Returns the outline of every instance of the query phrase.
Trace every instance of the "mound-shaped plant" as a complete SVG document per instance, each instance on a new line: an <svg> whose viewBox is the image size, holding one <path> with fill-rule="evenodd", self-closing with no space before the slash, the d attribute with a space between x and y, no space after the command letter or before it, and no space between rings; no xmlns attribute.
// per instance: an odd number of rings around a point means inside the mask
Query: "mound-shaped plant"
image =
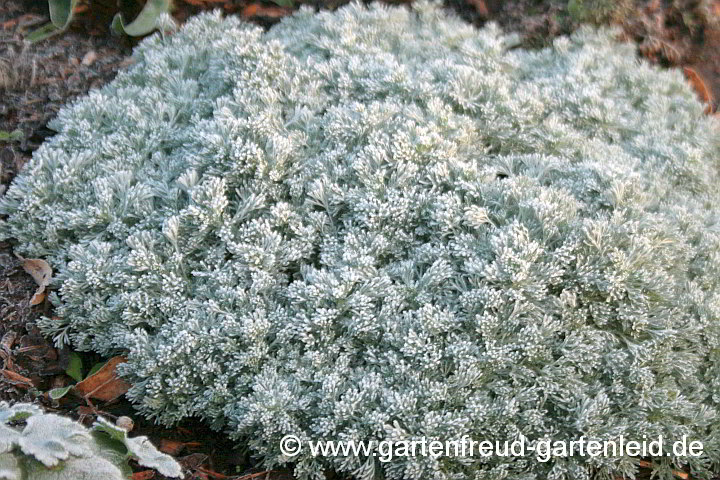
<svg viewBox="0 0 720 480"><path fill-rule="evenodd" d="M173 458L158 451L146 437L129 438L125 430L100 417L91 430L68 418L45 412L34 404L19 403L11 406L4 402L0 402L0 480L128 480L133 473L126 460L133 456L141 465L154 468L166 476L174 478L183 478L182 468Z"/></svg>
<svg viewBox="0 0 720 480"><path fill-rule="evenodd" d="M653 460L662 476L688 462L696 476L709 475L720 459L718 407L720 335L719 137L679 72L658 70L638 61L631 46L615 43L609 34L584 30L541 51L513 49L513 40L491 26L479 31L422 2L411 9L353 5L329 14L304 10L267 32L234 19L205 13L172 36L147 38L135 51L135 65L105 86L61 111L53 126L59 133L38 150L1 202L0 237L17 239L20 254L46 258L56 270L56 314L41 325L59 341L107 355L128 352L122 372L133 385L128 395L142 412L167 425L189 416L204 417L248 444L270 466L293 464L299 477L322 478L327 468L365 478L418 479L583 478L636 472L637 459L572 456L541 463L533 457L406 457L383 463L371 456L313 457L306 447L295 459L281 455L278 440L290 433L306 440L459 439L465 434L476 440L603 439L700 439L705 447L702 458L665 457Z"/></svg>

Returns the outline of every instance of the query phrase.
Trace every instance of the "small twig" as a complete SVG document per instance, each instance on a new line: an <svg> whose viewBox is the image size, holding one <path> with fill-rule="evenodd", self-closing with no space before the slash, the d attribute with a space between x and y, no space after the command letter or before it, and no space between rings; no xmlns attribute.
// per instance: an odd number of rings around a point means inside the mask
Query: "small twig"
<svg viewBox="0 0 720 480"><path fill-rule="evenodd" d="M234 478L229 476L201 467L197 467L196 469L202 473L203 473L214 478L221 480L227 479L231 479Z"/></svg>
<svg viewBox="0 0 720 480"><path fill-rule="evenodd" d="M236 480L251 480L259 477L265 475L266 477L270 475L271 473L275 473L277 471L271 470L267 470L269 471L265 471L246 475L235 479Z"/></svg>

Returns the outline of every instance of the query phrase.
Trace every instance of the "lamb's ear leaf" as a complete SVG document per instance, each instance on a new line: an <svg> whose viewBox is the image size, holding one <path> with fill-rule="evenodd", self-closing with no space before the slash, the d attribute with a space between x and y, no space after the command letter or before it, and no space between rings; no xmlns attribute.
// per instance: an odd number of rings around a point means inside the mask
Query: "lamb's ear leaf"
<svg viewBox="0 0 720 480"><path fill-rule="evenodd" d="M20 433L16 430L7 426L0 424L0 454L4 454L11 451L18 442L19 436L20 438ZM1 475L0 479L2 479Z"/></svg>
<svg viewBox="0 0 720 480"><path fill-rule="evenodd" d="M68 26L72 19L74 9L77 3L77 0L48 0L51 22L56 29L64 30Z"/></svg>
<svg viewBox="0 0 720 480"><path fill-rule="evenodd" d="M68 460L71 456L86 457L92 455L91 440L90 434L84 426L70 419L53 414L30 416L17 442L23 453L34 458L42 463L47 467L55 467L61 462Z"/></svg>
<svg viewBox="0 0 720 480"><path fill-rule="evenodd" d="M111 26L111 30L117 34L125 34L131 36L140 36L145 35L153 31L157 26L157 20L160 14L169 12L170 6L170 0L147 0L145 5L136 18L130 24L125 24L124 20L120 12L114 16Z"/></svg>
<svg viewBox="0 0 720 480"><path fill-rule="evenodd" d="M15 455L8 453L0 454L0 480L23 480L21 466Z"/></svg>
<svg viewBox="0 0 720 480"><path fill-rule="evenodd" d="M34 44L64 31L69 25L72 20L74 10L78 0L48 0L49 11L51 22L40 27L29 33L25 38L29 42Z"/></svg>
<svg viewBox="0 0 720 480"><path fill-rule="evenodd" d="M109 421L99 416L92 430L109 434L112 440L122 442L127 449L128 454L136 458L138 463L143 466L154 469L165 476L173 478L182 478L183 474L181 466L170 456L157 450L147 437L143 436L133 438L129 438L126 430L113 424Z"/></svg>
<svg viewBox="0 0 720 480"><path fill-rule="evenodd" d="M26 462L27 479L38 480L74 480L86 478L91 479L116 480L127 480L130 476L124 476L124 472L110 461L98 456L92 456L88 457L73 457L62 463L61 468L51 469L47 468L39 462Z"/></svg>
<svg viewBox="0 0 720 480"><path fill-rule="evenodd" d="M12 428L6 425L11 422L24 420L36 414L42 414L42 410L38 406L27 403L20 403L10 406L5 402L0 402L0 455L11 451L18 443L21 435L20 428Z"/></svg>
<svg viewBox="0 0 720 480"><path fill-rule="evenodd" d="M124 445L127 438L127 431L122 428L115 425L115 424L101 416L98 416L96 422L94 423L92 428L93 432L103 432L109 435L111 439L120 442Z"/></svg>
<svg viewBox="0 0 720 480"><path fill-rule="evenodd" d="M25 420L27 418L33 415L43 414L43 410L39 406L28 403L18 403L11 406L4 402L0 402L0 424L6 424L10 422Z"/></svg>
<svg viewBox="0 0 720 480"><path fill-rule="evenodd" d="M63 30L56 28L52 23L48 23L34 30L25 36L25 41L31 44L35 44L62 32Z"/></svg>
<svg viewBox="0 0 720 480"><path fill-rule="evenodd" d="M182 478L184 475L181 467L172 457L157 450L147 437L143 436L131 438L126 438L126 445L129 451L137 460L140 465L157 470L162 475L173 478Z"/></svg>
<svg viewBox="0 0 720 480"><path fill-rule="evenodd" d="M51 389L48 393L49 397L54 400L58 400L66 395L73 388L73 384L68 386L59 388Z"/></svg>
<svg viewBox="0 0 720 480"><path fill-rule="evenodd" d="M124 443L112 438L105 433L100 431L92 431L91 435L94 439L93 446L97 455L102 457L118 467L126 478L131 477L133 472L127 461L129 456L128 450Z"/></svg>

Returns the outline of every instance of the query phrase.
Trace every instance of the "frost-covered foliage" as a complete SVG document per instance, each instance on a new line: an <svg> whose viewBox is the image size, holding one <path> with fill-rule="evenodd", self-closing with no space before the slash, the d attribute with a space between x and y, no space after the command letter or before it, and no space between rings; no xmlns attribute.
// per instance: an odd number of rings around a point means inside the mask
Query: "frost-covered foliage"
<svg viewBox="0 0 720 480"><path fill-rule="evenodd" d="M100 417L91 431L69 418L51 414L47 414L39 407L31 404L19 403L11 406L4 402L0 402L0 480L126 480L133 474L126 460L132 456L142 465L156 469L164 475L173 478L181 478L183 474L180 465L171 457L158 451L146 437L128 438L127 432Z"/></svg>
<svg viewBox="0 0 720 480"><path fill-rule="evenodd" d="M1 237L18 239L21 254L47 258L57 272L56 315L42 323L46 331L80 349L108 354L129 351L122 372L133 385L128 395L142 412L166 424L191 416L203 417L244 441L271 467L294 464L297 476L319 478L329 468L361 478L456 479L576 479L634 472L637 464L629 458L562 458L543 463L527 458L398 458L385 465L372 458L283 457L278 440L291 433L303 440L457 439L466 434L477 440L556 439L680 438L685 434L706 443L701 459L657 458L661 475L689 460L696 475L706 475L719 462L720 316L719 146L713 128L679 72L658 70L636 60L631 46L614 43L609 34L585 30L542 51L511 49L513 41L493 27L478 31L422 2L413 9L352 5L333 13L301 12L265 33L236 19L207 14L194 18L175 36L148 38L135 52L135 65L109 85L62 110L53 125L60 133L39 149L2 201Z"/></svg>

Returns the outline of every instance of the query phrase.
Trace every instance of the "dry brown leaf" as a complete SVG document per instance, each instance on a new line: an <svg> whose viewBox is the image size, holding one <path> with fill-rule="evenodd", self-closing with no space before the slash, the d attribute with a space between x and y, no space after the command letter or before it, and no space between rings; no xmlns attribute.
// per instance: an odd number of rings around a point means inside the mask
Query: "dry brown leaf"
<svg viewBox="0 0 720 480"><path fill-rule="evenodd" d="M713 98L711 93L698 73L693 69L689 67L683 67L683 71L691 85L703 102L709 104L709 109L706 109L706 113L711 113Z"/></svg>
<svg viewBox="0 0 720 480"><path fill-rule="evenodd" d="M45 298L45 289L50 283L52 276L52 269L46 261L41 259L26 259L16 253L15 255L23 262L23 268L25 272L32 276L32 277L38 286L38 288L30 301L30 305L37 305L43 302Z"/></svg>
<svg viewBox="0 0 720 480"><path fill-rule="evenodd" d="M181 452L185 446L185 443L175 440L165 439L161 439L159 449L162 452L170 455L175 456Z"/></svg>
<svg viewBox="0 0 720 480"><path fill-rule="evenodd" d="M715 16L720 17L720 1L717 0L713 2L711 9L711 11Z"/></svg>
<svg viewBox="0 0 720 480"><path fill-rule="evenodd" d="M79 405L75 410L78 415L83 416L91 416L97 414L96 410L90 407L83 405Z"/></svg>
<svg viewBox="0 0 720 480"><path fill-rule="evenodd" d="M212 4L221 3L222 3L226 0L182 0L186 3L197 6L206 7Z"/></svg>
<svg viewBox="0 0 720 480"><path fill-rule="evenodd" d="M46 297L46 293L44 291L40 291L45 289L45 287L39 287L38 289L33 296L30 301L30 305L36 305L40 304L44 301Z"/></svg>
<svg viewBox="0 0 720 480"><path fill-rule="evenodd" d="M195 470L202 465L208 460L208 456L206 454L198 453L194 453L177 459L177 461L186 469Z"/></svg>
<svg viewBox="0 0 720 480"><path fill-rule="evenodd" d="M483 18L488 18L490 13L486 3L484 0L467 0L467 3L474 8L479 15Z"/></svg>
<svg viewBox="0 0 720 480"><path fill-rule="evenodd" d="M32 380L17 373L3 368L0 372L7 380L15 386L20 387L27 388L34 387Z"/></svg>
<svg viewBox="0 0 720 480"><path fill-rule="evenodd" d="M8 353L11 353L12 349L16 342L18 334L15 330L8 330L2 337L0 340L0 350L4 350Z"/></svg>
<svg viewBox="0 0 720 480"><path fill-rule="evenodd" d="M87 66L91 66L98 59L98 55L94 50L90 50L85 54L80 62L82 65Z"/></svg>
<svg viewBox="0 0 720 480"><path fill-rule="evenodd" d="M286 16L290 13L290 10L282 7L270 7L255 3L252 3L243 8L242 15L247 18L255 17L259 17L280 18Z"/></svg>
<svg viewBox="0 0 720 480"><path fill-rule="evenodd" d="M155 474L155 471L151 470L144 470L146 471L137 472L133 473L131 479L134 480L148 480L154 478Z"/></svg>
<svg viewBox="0 0 720 480"><path fill-rule="evenodd" d="M52 270L49 264L45 260L39 259L26 259L17 254L16 255L23 263L23 269L32 276L37 285L43 287L49 285L52 275Z"/></svg>
<svg viewBox="0 0 720 480"><path fill-rule="evenodd" d="M117 356L112 358L101 368L93 375L88 377L74 386L74 391L80 396L84 398L91 398L103 401L112 401L127 392L131 385L117 376L115 369L118 364L128 361L124 356Z"/></svg>

